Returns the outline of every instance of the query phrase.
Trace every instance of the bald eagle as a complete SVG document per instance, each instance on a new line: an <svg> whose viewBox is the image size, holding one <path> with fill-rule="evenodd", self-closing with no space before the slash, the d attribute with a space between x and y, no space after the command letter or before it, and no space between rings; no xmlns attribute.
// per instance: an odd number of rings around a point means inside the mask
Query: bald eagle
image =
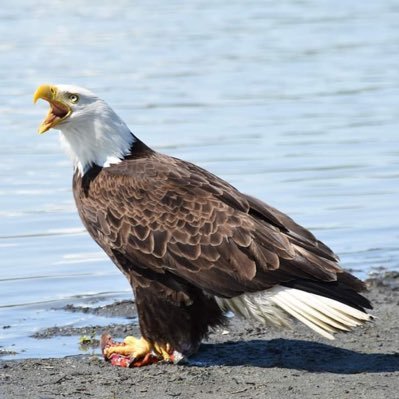
<svg viewBox="0 0 399 399"><path fill-rule="evenodd" d="M73 192L79 214L87 231L128 279L134 292L142 338L128 337L120 344L105 334L102 338L103 356L115 365L139 366L159 361L176 362L196 352L210 329L225 322L225 312L229 310L242 317L281 327L289 326L290 317L296 318L324 337L332 339L335 332L348 331L371 319L364 308L371 308L370 302L358 293L366 288L364 283L340 267L337 256L311 233L280 211L257 199L242 193L222 179L195 165L154 151L137 138L107 103L88 90L75 86L44 84L35 91L34 100L43 99L49 102L50 110L38 129L41 134L52 128L61 130L61 140L74 165Z"/></svg>

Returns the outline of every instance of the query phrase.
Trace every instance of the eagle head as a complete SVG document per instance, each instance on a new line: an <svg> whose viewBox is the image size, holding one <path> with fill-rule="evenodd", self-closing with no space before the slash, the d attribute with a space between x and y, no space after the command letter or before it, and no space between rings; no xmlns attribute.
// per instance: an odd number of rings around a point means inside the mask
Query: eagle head
<svg viewBox="0 0 399 399"><path fill-rule="evenodd" d="M113 163L118 163L129 153L135 138L128 127L106 102L87 89L71 85L57 85L43 84L35 91L33 99L35 103L40 99L46 100L51 105L45 118L41 123L38 130L40 134L44 133L53 128L61 131L61 141L65 150L71 157L75 167L83 175L91 166L96 165L106 167Z"/></svg>

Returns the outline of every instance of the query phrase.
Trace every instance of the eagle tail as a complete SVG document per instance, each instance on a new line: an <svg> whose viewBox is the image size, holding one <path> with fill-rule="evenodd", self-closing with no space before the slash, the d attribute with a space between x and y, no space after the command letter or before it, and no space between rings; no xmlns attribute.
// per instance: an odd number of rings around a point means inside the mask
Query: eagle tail
<svg viewBox="0 0 399 399"><path fill-rule="evenodd" d="M262 322L265 324L272 324L281 327L290 327L288 315L294 317L322 336L329 339L334 339L333 334L339 332L346 332L372 319L372 316L366 313L363 309L358 306L354 307L331 298L302 290L294 288L282 286L276 286L271 289L254 293L246 293L234 298L227 299L222 297L216 299L220 307L225 310L230 310L240 316L250 319L254 319Z"/></svg>

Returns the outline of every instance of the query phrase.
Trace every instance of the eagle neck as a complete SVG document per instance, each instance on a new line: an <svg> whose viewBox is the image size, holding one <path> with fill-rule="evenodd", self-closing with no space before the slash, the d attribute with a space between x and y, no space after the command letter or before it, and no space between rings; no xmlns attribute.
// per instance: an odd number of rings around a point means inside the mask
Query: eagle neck
<svg viewBox="0 0 399 399"><path fill-rule="evenodd" d="M124 159L136 159L141 158L148 157L154 154L155 152L154 150L149 147L139 139L135 136L135 140L132 144L130 150L128 154Z"/></svg>
<svg viewBox="0 0 399 399"><path fill-rule="evenodd" d="M93 166L98 166L104 168L120 162L131 153L137 139L123 121L115 114L99 123L94 123L74 124L73 127L68 125L62 126L60 138L63 147L72 160L75 170L82 176Z"/></svg>

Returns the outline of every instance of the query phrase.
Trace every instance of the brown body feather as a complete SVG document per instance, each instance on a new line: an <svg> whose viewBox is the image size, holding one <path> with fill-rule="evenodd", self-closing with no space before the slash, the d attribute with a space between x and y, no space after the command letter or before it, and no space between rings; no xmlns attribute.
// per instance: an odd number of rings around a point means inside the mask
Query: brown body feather
<svg viewBox="0 0 399 399"><path fill-rule="evenodd" d="M340 268L334 253L307 230L276 209L256 199L241 193L223 180L192 164L154 152L139 141L135 141L129 156L122 162L103 169L95 165L82 177L76 172L73 181L74 195L81 218L90 234L128 278L134 288L143 336L153 342L168 342L177 350L187 354L195 351L209 327L222 323L223 315L212 296L231 298L245 293L265 290L279 284L301 289L339 300L357 308L369 307L369 302L357 293L364 288L363 283Z"/></svg>

